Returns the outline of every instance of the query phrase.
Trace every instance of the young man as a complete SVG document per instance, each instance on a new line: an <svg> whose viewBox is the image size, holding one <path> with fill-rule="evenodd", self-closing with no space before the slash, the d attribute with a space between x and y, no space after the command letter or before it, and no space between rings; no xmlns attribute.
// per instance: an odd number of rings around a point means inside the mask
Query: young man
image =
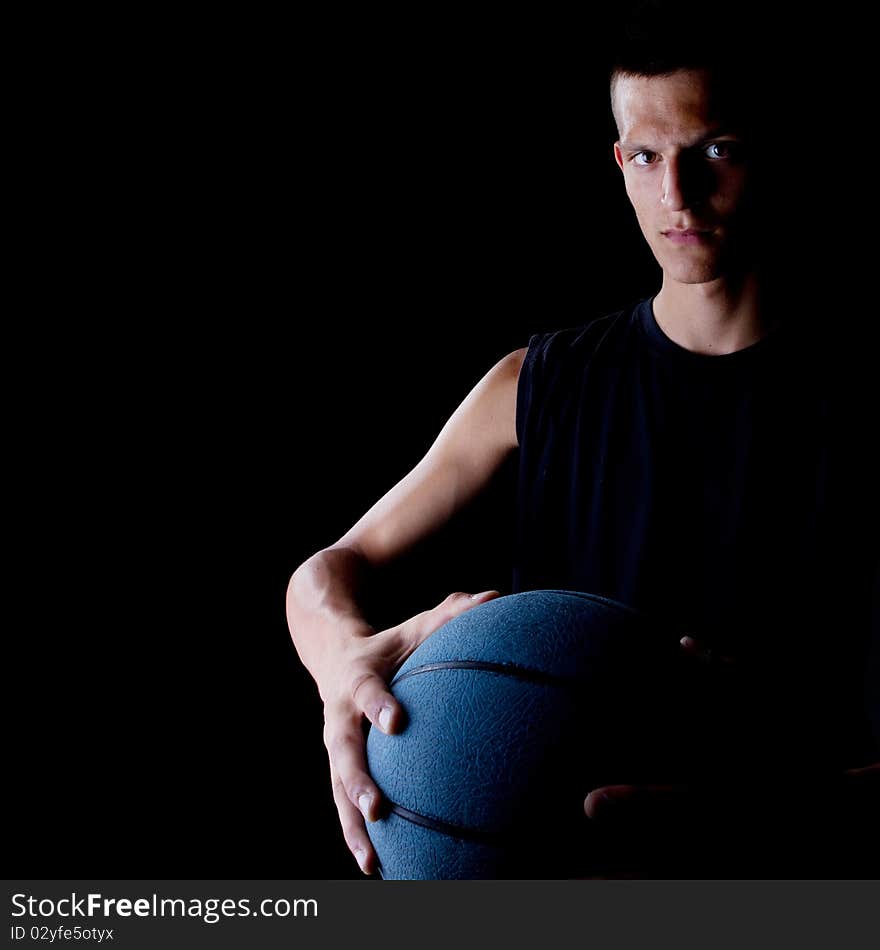
<svg viewBox="0 0 880 950"><path fill-rule="evenodd" d="M780 306L766 230L771 216L766 129L731 60L667 25L664 43L652 32L647 56L639 38L612 71L612 107L619 134L613 153L643 234L662 271L662 286L655 296L585 326L540 335L493 366L453 414L422 461L336 542L307 560L291 577L286 608L292 637L322 696L333 793L346 842L365 874L377 867L364 823L380 814L380 792L366 770L362 717L389 734L401 728L403 713L386 685L395 668L439 625L500 592L460 593L392 628L376 632L358 606L370 575L430 535L489 485L493 475L513 452L519 455L514 592L545 587L600 593L668 618L692 633L681 645L706 678L705 701L722 681L723 703L692 711L716 747L714 763L738 790L718 800L686 786L616 787L584 791L588 818L644 833L674 815L680 823L691 810L711 827L725 823L720 804L748 813L788 811L794 789L825 796L835 773L864 788L878 771L855 691L864 662L871 579L870 536L851 544L848 504L867 496L867 481L851 480L855 459L835 435L843 396L815 375L813 339ZM752 775L772 776L772 787L748 784ZM831 629L836 636L833 651L822 646ZM742 670L732 681L720 668Z"/></svg>

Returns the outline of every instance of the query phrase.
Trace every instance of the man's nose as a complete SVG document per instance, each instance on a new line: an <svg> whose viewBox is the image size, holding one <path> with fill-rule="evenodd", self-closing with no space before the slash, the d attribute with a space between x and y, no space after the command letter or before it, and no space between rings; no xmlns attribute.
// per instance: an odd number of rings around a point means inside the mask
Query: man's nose
<svg viewBox="0 0 880 950"><path fill-rule="evenodd" d="M661 200L665 209L672 211L680 211L702 202L713 187L712 177L707 168L702 167L698 159L686 154L669 157L666 161L662 184Z"/></svg>
<svg viewBox="0 0 880 950"><path fill-rule="evenodd" d="M687 170L681 157L667 159L662 182L662 190L661 201L666 209L672 211L681 211L687 207L688 189Z"/></svg>

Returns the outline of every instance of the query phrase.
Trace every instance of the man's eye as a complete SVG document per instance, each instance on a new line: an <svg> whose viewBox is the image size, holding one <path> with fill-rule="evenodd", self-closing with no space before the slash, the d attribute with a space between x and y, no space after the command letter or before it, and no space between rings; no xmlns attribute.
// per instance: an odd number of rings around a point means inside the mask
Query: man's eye
<svg viewBox="0 0 880 950"><path fill-rule="evenodd" d="M649 151L639 151L633 157L633 162L637 165L648 165L653 164L656 159L656 153Z"/></svg>
<svg viewBox="0 0 880 950"><path fill-rule="evenodd" d="M708 158L713 159L722 159L734 157L736 150L733 143L724 141L712 143L706 146L704 151Z"/></svg>

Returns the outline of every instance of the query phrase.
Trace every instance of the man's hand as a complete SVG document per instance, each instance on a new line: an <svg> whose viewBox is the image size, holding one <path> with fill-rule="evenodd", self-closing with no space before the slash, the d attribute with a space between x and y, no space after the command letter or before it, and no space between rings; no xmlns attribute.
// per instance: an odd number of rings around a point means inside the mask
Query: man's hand
<svg viewBox="0 0 880 950"><path fill-rule="evenodd" d="M649 785L617 785L605 786L592 790L585 799L584 808L586 815L592 819L625 818L627 814L639 817L645 817L656 812L660 818L672 812L687 811L689 801L695 804L698 793L686 784L653 784ZM733 657L719 654L703 646L696 638L686 635L680 639L682 654L707 667L713 665L726 667L736 663Z"/></svg>
<svg viewBox="0 0 880 950"><path fill-rule="evenodd" d="M438 605L411 618L400 625L376 633L365 622L355 630L340 661L319 685L324 704L324 740L328 753L333 794L346 843L364 874L375 872L376 856L366 831L365 819L373 822L379 816L381 793L368 773L364 731L364 718L387 734L399 732L405 724L404 710L388 689L388 681L399 666L429 635L448 621L471 608L501 595L494 590L472 595L452 593Z"/></svg>
<svg viewBox="0 0 880 950"><path fill-rule="evenodd" d="M722 789L705 786L699 788L683 784L611 785L593 789L585 798L584 809L587 816L598 821L644 822L687 821L689 817L702 820L720 808L733 806L747 810L750 806L760 811L765 794L783 801L787 792L820 799L823 791L813 786L805 789L802 775L795 775L788 789L762 787L758 778L752 787L744 785L735 790L733 798ZM840 792L844 796L863 793L880 783L880 762L846 771L841 776ZM696 638L685 636L680 641L684 654L707 666L732 667L736 662L734 657L718 654L705 648ZM753 801L745 800L748 794L753 795Z"/></svg>

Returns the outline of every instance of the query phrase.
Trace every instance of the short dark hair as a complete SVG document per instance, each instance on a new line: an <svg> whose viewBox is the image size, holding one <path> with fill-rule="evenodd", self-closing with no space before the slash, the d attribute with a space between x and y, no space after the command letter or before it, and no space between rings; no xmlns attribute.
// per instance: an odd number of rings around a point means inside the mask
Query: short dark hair
<svg viewBox="0 0 880 950"><path fill-rule="evenodd" d="M612 97L617 78L627 76L643 77L664 76L680 70L705 70L711 75L714 89L729 111L733 111L751 127L758 125L765 117L770 66L774 59L774 44L759 14L755 0L741 0L731 13L720 14L712 4L695 0L641 0L632 6L620 27L610 60L609 79Z"/></svg>

